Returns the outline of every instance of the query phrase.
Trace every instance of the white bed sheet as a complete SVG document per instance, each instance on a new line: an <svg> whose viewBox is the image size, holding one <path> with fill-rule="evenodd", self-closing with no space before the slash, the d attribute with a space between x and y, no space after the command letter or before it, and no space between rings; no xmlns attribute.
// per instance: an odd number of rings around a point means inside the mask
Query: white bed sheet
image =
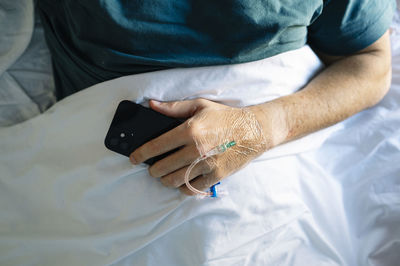
<svg viewBox="0 0 400 266"><path fill-rule="evenodd" d="M300 88L322 66L308 47L271 58L239 65L170 70L125 77L93 86L58 103L47 112L22 124L0 130L0 265L298 265L397 265L400 257L400 52L395 50L392 89L380 104L337 125L267 152L243 169L223 181L221 185L230 194L224 198L198 200L162 186L159 181L150 177L144 165L132 166L126 158L106 150L102 143L114 111L120 99L129 99L145 103L147 99L171 100L203 97L235 106L255 104L288 94Z"/></svg>

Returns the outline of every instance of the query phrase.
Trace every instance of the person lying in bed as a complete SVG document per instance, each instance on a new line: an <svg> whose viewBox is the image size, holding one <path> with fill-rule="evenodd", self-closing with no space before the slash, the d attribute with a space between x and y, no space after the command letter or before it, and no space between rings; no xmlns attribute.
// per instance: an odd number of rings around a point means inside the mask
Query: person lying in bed
<svg viewBox="0 0 400 266"><path fill-rule="evenodd" d="M143 145L131 154L130 158L134 165L178 147L182 149L149 167L150 176L161 178L163 184L181 189L185 194L193 194L184 184L184 175L188 167L198 156L224 140L236 140L236 149L213 157L196 165L190 175L194 187L204 190L240 168L262 153L273 147L339 122L379 102L388 91L391 78L390 44L388 30L395 7L395 0L315 0L271 1L251 0L214 1L178 0L174 1L156 0L139 1L107 0L56 1L50 0L38 0L37 5L46 33L47 42L51 51L58 100L100 82L127 75L179 67L188 67L242 63L267 58L309 44L327 67L317 75L301 90L295 93L263 104L239 108L234 108L204 99L161 103L156 101L149 101L152 108L168 116L190 118L186 123Z"/></svg>

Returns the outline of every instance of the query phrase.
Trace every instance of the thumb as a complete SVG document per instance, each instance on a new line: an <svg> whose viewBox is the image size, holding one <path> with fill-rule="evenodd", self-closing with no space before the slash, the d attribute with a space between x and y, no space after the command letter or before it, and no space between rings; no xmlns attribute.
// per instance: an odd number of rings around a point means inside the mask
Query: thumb
<svg viewBox="0 0 400 266"><path fill-rule="evenodd" d="M193 116L197 112L202 109L205 105L204 99L196 99L194 100L175 101L169 102L161 102L154 100L150 100L149 104L152 109L163 114L167 116L179 118L187 118Z"/></svg>

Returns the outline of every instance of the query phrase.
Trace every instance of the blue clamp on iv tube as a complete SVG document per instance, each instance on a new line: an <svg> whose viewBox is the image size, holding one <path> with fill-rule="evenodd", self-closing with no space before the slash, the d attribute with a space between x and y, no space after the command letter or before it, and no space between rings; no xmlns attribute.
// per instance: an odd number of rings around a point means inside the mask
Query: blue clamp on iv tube
<svg viewBox="0 0 400 266"><path fill-rule="evenodd" d="M218 197L217 193L216 186L220 184L220 182L219 182L215 184L210 187L211 197L215 197L214 198Z"/></svg>

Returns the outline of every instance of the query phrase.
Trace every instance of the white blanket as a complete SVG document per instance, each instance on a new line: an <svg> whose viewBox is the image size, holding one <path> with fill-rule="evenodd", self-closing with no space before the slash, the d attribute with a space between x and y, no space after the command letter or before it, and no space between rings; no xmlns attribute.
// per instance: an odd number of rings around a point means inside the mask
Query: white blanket
<svg viewBox="0 0 400 266"><path fill-rule="evenodd" d="M290 265L393 265L399 258L400 231L398 226L400 214L399 183L400 161L400 86L396 85L381 104L342 123L304 138L269 151L235 174L223 180L220 186L230 194L220 199L198 199L181 195L178 191L163 187L158 180L150 177L144 165L132 166L127 158L106 150L103 141L118 102L127 98L144 104L150 98L166 101L202 97L234 106L243 106L264 102L300 89L320 69L321 64L308 47L267 59L238 65L167 70L125 77L96 85L61 101L44 114L21 124L0 130L0 265Z"/></svg>

